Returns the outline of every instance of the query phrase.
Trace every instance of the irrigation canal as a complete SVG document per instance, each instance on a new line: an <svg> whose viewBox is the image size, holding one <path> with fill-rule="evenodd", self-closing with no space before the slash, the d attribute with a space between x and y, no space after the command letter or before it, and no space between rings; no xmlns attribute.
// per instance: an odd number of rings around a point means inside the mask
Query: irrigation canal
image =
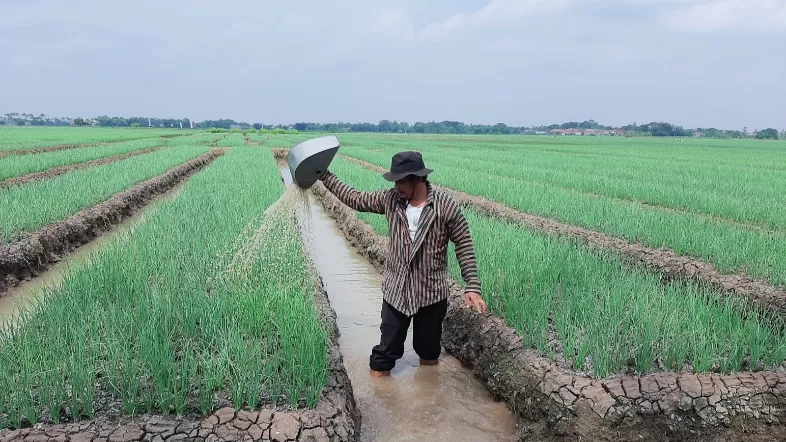
<svg viewBox="0 0 786 442"><path fill-rule="evenodd" d="M339 344L362 418L361 441L413 441L430 440L453 441L517 441L517 432L514 418L504 402L497 402L479 380L456 359L443 351L439 366L420 366L418 357L412 349L411 328L406 341L404 358L399 360L390 378L370 378L368 362L371 349L379 340L380 309L382 301L381 275L367 260L356 251L310 192L303 192L300 208L296 210L309 251L325 286L333 308L336 312L340 335ZM285 165L280 171L287 186L294 186L289 170Z"/></svg>

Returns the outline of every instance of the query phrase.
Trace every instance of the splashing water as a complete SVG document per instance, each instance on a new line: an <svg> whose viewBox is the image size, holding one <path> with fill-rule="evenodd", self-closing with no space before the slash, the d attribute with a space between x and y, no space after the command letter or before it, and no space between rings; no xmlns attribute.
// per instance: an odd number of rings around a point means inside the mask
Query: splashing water
<svg viewBox="0 0 786 442"><path fill-rule="evenodd" d="M261 273L253 270L261 266L264 270L262 273L269 277L276 274L286 278L289 273L286 269L292 266L303 266L302 258L306 257L308 267L314 269L313 263L305 249L296 254L291 250L293 243L299 243L309 251L314 252L313 230L310 226L311 215L309 210L307 190L290 184L280 198L272 204L261 214L255 217L245 225L229 249L217 259L215 267L221 281L235 283L255 283Z"/></svg>

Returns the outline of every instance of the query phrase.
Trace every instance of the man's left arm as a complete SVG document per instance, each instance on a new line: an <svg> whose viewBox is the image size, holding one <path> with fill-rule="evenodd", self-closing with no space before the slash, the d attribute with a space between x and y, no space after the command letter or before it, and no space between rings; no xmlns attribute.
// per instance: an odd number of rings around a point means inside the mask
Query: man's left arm
<svg viewBox="0 0 786 442"><path fill-rule="evenodd" d="M467 286L464 289L467 307L473 307L479 312L485 312L487 307L481 296L481 283L478 272L477 263L473 242L468 224L459 206L455 205L453 208L453 215L448 221L447 225L449 237L455 246L455 252L460 266L462 278Z"/></svg>

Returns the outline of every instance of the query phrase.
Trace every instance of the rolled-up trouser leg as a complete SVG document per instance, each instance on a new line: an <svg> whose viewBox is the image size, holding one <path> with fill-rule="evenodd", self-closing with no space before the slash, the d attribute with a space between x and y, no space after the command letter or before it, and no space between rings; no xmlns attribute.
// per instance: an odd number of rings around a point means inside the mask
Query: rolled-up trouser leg
<svg viewBox="0 0 786 442"><path fill-rule="evenodd" d="M373 347L370 359L370 368L377 371L389 371L393 369L397 360L403 356L404 350L404 345L411 318L398 311L383 300L381 315L381 323L380 327L381 335L379 344Z"/></svg>
<svg viewBox="0 0 786 442"><path fill-rule="evenodd" d="M420 308L413 317L413 347L415 351L421 359L432 361L439 358L441 351L441 344L442 324L446 315L447 307L447 301L446 299L433 304Z"/></svg>

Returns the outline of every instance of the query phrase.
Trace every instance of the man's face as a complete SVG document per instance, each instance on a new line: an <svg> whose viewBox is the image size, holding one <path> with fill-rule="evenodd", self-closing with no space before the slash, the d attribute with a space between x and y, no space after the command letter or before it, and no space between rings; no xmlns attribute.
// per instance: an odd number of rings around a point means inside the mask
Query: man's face
<svg viewBox="0 0 786 442"><path fill-rule="evenodd" d="M417 183L417 177L411 176L411 175L395 182L395 188L398 192L400 198L407 200L411 200L415 190Z"/></svg>

